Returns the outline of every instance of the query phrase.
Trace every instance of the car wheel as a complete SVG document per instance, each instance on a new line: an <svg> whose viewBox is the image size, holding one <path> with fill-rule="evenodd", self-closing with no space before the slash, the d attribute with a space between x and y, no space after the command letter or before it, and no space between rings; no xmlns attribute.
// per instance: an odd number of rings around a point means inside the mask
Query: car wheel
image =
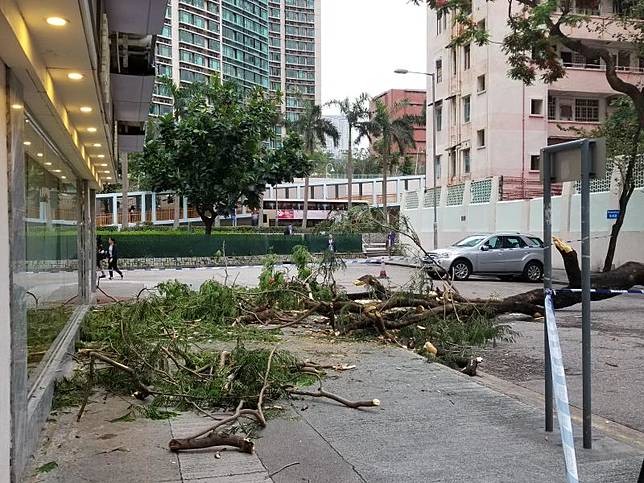
<svg viewBox="0 0 644 483"><path fill-rule="evenodd" d="M543 267L541 263L535 261L531 261L525 267L523 275L525 280L529 282L536 283L542 281L543 277Z"/></svg>
<svg viewBox="0 0 644 483"><path fill-rule="evenodd" d="M452 265L450 270L453 280L463 281L468 279L471 275L472 269L470 262L465 259L457 259Z"/></svg>

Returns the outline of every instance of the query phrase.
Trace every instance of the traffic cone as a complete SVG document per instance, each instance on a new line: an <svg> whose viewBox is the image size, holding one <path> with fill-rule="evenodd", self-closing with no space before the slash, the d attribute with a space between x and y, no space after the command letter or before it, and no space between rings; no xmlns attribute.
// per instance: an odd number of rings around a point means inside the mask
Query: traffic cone
<svg viewBox="0 0 644 483"><path fill-rule="evenodd" d="M388 278L386 271L384 258L382 259L381 260L381 267L380 271L379 278L384 279Z"/></svg>

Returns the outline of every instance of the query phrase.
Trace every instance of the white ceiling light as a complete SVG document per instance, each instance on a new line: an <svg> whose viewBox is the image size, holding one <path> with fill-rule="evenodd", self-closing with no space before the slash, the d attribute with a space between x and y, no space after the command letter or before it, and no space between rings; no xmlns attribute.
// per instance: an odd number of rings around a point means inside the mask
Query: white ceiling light
<svg viewBox="0 0 644 483"><path fill-rule="evenodd" d="M44 155L44 154L40 152L38 153L37 154L38 157L43 157Z"/></svg>
<svg viewBox="0 0 644 483"><path fill-rule="evenodd" d="M30 146L32 144L31 141L25 141L22 143L26 146Z"/></svg>
<svg viewBox="0 0 644 483"><path fill-rule="evenodd" d="M105 158L105 155L103 154L99 154L97 157L101 159Z"/></svg>
<svg viewBox="0 0 644 483"><path fill-rule="evenodd" d="M95 143L94 142L93 147L102 147L102 144L100 143Z"/></svg>
<svg viewBox="0 0 644 483"><path fill-rule="evenodd" d="M46 18L46 21L49 25L57 27L65 26L68 22L66 19L59 17L54 16Z"/></svg>
<svg viewBox="0 0 644 483"><path fill-rule="evenodd" d="M88 127L87 130L87 132L94 133L97 131L97 128L93 127Z"/></svg>
<svg viewBox="0 0 644 483"><path fill-rule="evenodd" d="M93 107L85 106L81 106L80 109L81 112L86 113L91 113L93 109L91 108Z"/></svg>
<svg viewBox="0 0 644 483"><path fill-rule="evenodd" d="M51 171L55 173L59 173L62 171L59 169L55 169Z"/></svg>
<svg viewBox="0 0 644 483"><path fill-rule="evenodd" d="M49 166L53 165L52 164L51 162L45 162L44 165Z"/></svg>
<svg viewBox="0 0 644 483"><path fill-rule="evenodd" d="M109 165L106 163L100 163L102 164L97 164L97 166L102 167L106 167Z"/></svg>
<svg viewBox="0 0 644 483"><path fill-rule="evenodd" d="M111 178L113 177L107 177L104 179L109 180L113 179Z"/></svg>

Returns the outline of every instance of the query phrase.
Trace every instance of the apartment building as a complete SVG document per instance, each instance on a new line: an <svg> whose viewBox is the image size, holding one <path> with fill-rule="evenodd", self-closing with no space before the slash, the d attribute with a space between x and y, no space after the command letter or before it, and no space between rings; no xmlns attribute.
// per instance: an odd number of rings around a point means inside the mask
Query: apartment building
<svg viewBox="0 0 644 483"><path fill-rule="evenodd" d="M337 129L339 136L337 141L337 145L334 145L333 140L330 136L325 136L325 142L326 144L325 151L331 155L335 159L339 160L345 158L349 149L349 123L347 117L343 115L324 115L323 118L329 121ZM353 134L357 137L357 132Z"/></svg>
<svg viewBox="0 0 644 483"><path fill-rule="evenodd" d="M118 176L120 154L138 150L142 145L154 81L154 43L162 25L167 0L102 0L63 0L55 2L4 0L0 3L0 210L0 352L0 379L5 387L0 393L0 482L21 482L49 413L55 380L61 376L73 350L80 323L90 307L95 286L95 193Z"/></svg>
<svg viewBox="0 0 644 483"><path fill-rule="evenodd" d="M559 50L561 61L567 69L566 77L550 85L537 81L530 87L507 77L508 66L500 43L507 33L507 4L473 0L472 19L489 31L491 42L483 46L469 45L450 47L449 43L459 26L453 26L451 16L428 9L427 72L434 73L436 82L437 154L433 164L428 160L428 172L434 171L441 185L500 175L504 177L504 186L518 183L524 187L530 183L538 184L540 149L545 145L578 138L577 129L593 129L606 118L610 103L616 94L606 82L603 62L592 62L562 46ZM610 42L622 76L630 80L643 78L644 63L632 47L614 40ZM579 12L601 19L612 14L620 3L609 0L588 3L577 0L573 7ZM590 32L586 29L575 29L572 33L584 39L592 38L605 45L612 38L609 30ZM427 147L432 148L431 132L428 130ZM432 109L428 109L428 123L431 124ZM428 89L432 89L429 77Z"/></svg>
<svg viewBox="0 0 644 483"><path fill-rule="evenodd" d="M424 111L426 102L426 91L417 89L391 89L381 94L373 97L371 101L370 109L374 110L374 103L378 101L382 102L394 115L394 117L411 116L421 116ZM423 123L414 126L414 131L413 136L415 143L415 147L409 147L404 150L404 154L413 160L415 166L420 167L421 172L426 163L426 125Z"/></svg>
<svg viewBox="0 0 644 483"><path fill-rule="evenodd" d="M320 102L320 0L171 0L157 45L157 74L173 78L175 83L202 81L217 73L222 79L233 79L245 87L260 87L284 93L283 110L287 118L294 119L300 110L304 99ZM171 111L171 95L164 86L156 82L151 114L162 114Z"/></svg>

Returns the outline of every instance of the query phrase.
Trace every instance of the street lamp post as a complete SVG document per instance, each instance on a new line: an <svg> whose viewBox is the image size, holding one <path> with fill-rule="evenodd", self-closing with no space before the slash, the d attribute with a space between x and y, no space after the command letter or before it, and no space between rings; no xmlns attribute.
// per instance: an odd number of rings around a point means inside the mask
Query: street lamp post
<svg viewBox="0 0 644 483"><path fill-rule="evenodd" d="M406 69L396 69L394 73L401 74L414 74L425 75L431 78L432 86L432 165L433 189L433 214L434 218L433 223L433 248L438 249L438 227L437 204L437 187L436 164L437 157L436 144L436 128L437 122L435 104L436 101L435 96L436 92L435 88L435 74L433 73L410 71ZM427 188L427 180L426 184L425 188Z"/></svg>

